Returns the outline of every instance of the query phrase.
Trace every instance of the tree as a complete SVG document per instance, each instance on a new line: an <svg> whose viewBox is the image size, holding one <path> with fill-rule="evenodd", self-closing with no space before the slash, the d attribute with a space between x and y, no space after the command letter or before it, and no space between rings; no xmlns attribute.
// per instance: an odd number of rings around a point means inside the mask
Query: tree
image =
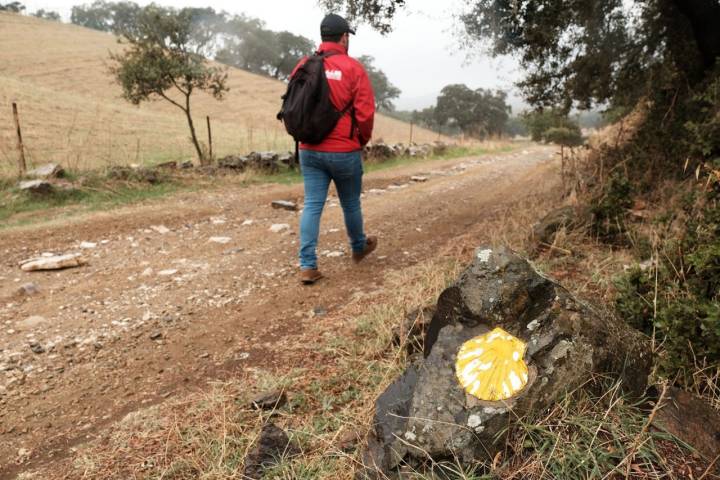
<svg viewBox="0 0 720 480"><path fill-rule="evenodd" d="M6 4L0 4L0 11L5 11L15 13L20 13L25 10L26 7L21 3L17 1L13 1L13 2Z"/></svg>
<svg viewBox="0 0 720 480"><path fill-rule="evenodd" d="M465 33L465 43L470 50L478 46L486 47L495 55L513 54L519 58L527 76L519 83L525 97L532 105L562 107L567 113L573 105L585 109L597 104L602 105L634 107L640 98L684 83L691 86L699 83L713 69L720 54L720 36L716 27L720 22L720 3L716 0L599 0L589 1L541 0L466 0L457 12ZM336 9L345 7L349 14L368 21L382 31L387 31L397 10L405 6L405 0L323 0L326 7Z"/></svg>
<svg viewBox="0 0 720 480"><path fill-rule="evenodd" d="M188 17L191 24L190 40L189 42L194 52L202 55L208 58L214 57L223 44L224 39L221 35L228 17L225 12L216 12L213 8L207 7L201 8L189 7L182 9L183 14Z"/></svg>
<svg viewBox="0 0 720 480"><path fill-rule="evenodd" d="M298 62L305 56L311 55L314 50L314 43L305 37L296 35L286 31L276 32L266 29L263 21L242 15L233 17L228 20L223 31L226 37L223 48L218 51L216 60L251 72L282 80L287 80Z"/></svg>
<svg viewBox="0 0 720 480"><path fill-rule="evenodd" d="M533 141L539 142L542 141L547 141L546 136L547 131L554 128L562 128L570 130L576 130L579 134L580 130L576 123L571 121L560 109L546 109L528 112L523 114L522 119L528 130Z"/></svg>
<svg viewBox="0 0 720 480"><path fill-rule="evenodd" d="M439 95L435 109L435 118L440 125L446 125L459 128L464 134L480 138L490 135L500 135L504 132L511 108L506 103L506 94L501 91L494 92L490 90L480 89L473 90L462 84L455 84L444 87Z"/></svg>
<svg viewBox="0 0 720 480"><path fill-rule="evenodd" d="M38 18L54 21L61 21L61 17L60 14L54 11L48 11L44 9L40 9L33 13L32 15Z"/></svg>
<svg viewBox="0 0 720 480"><path fill-rule="evenodd" d="M108 32L112 31L113 23L113 16L110 4L102 0L97 0L91 4L73 6L71 12L71 23L88 28Z"/></svg>
<svg viewBox="0 0 720 480"><path fill-rule="evenodd" d="M357 59L365 68L371 83L375 97L376 109L382 109L392 111L395 107L392 101L400 96L401 90L391 83L384 72L374 65L375 60L373 56L365 55Z"/></svg>
<svg viewBox="0 0 720 480"><path fill-rule="evenodd" d="M141 11L141 7L136 3L127 1L113 2L109 2L102 0L97 0L90 4L79 5L73 7L71 11L71 23L93 29L108 32L114 33L119 35L132 30L137 22L137 17Z"/></svg>
<svg viewBox="0 0 720 480"><path fill-rule="evenodd" d="M123 90L123 96L130 102L137 105L148 100L163 99L179 108L186 116L193 144L200 161L204 164L211 160L204 154L197 137L191 113L191 95L197 90L209 92L216 99L222 99L224 94L228 89L226 85L227 71L208 66L206 59L193 50L192 37L193 27L192 12L185 10L166 9L151 4L138 14L135 25L122 33L122 38L128 47L119 53L111 54L112 65L110 69Z"/></svg>
<svg viewBox="0 0 720 480"><path fill-rule="evenodd" d="M293 34L291 32L283 31L275 34L277 47L276 51L275 60L272 66L273 70L271 74L274 78L284 80L289 78L294 68L303 57L311 55L314 52L315 46L313 41L305 37Z"/></svg>

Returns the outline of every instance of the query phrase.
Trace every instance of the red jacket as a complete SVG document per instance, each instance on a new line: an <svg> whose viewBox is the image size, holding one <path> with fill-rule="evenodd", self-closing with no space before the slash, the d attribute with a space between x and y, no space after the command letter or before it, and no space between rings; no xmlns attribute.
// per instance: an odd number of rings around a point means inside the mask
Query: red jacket
<svg viewBox="0 0 720 480"><path fill-rule="evenodd" d="M323 42L319 48L320 52L336 51L340 54L329 56L324 61L330 92L330 99L337 110L343 110L352 99L356 125L351 137L352 122L350 110L338 121L334 129L321 143L314 145L301 143L299 148L324 152L350 152L360 150L371 138L374 121L375 105L374 94L367 74L361 63L347 55L347 51L342 45L332 42ZM293 75L306 60L302 59L293 71Z"/></svg>

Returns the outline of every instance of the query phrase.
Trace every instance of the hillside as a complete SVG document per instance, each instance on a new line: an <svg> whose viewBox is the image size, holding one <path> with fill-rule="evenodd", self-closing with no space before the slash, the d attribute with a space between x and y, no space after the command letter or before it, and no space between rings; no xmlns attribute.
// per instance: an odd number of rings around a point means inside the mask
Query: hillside
<svg viewBox="0 0 720 480"><path fill-rule="evenodd" d="M120 88L107 73L108 53L119 48L116 37L105 33L70 25L0 12L0 118L0 175L10 172L15 161L15 132L11 111L11 102L18 102L29 164L54 161L73 168L87 168L112 164L151 163L172 159L191 158L193 154L185 121L180 111L165 102L156 102L136 108L120 97ZM206 136L205 115L211 116L215 154L219 155L271 149L290 149L291 141L275 117L284 88L284 83L236 69L230 68L228 82L230 91L224 101L218 102L203 94L194 98L194 117L202 138ZM408 141L410 132L409 124L378 115L375 138L393 142ZM413 138L420 143L438 139L437 134L415 127Z"/></svg>

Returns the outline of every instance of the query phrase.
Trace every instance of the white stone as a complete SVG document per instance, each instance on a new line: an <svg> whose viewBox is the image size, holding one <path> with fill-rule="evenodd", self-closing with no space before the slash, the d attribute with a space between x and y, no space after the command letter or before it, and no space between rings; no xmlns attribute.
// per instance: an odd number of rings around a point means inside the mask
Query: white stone
<svg viewBox="0 0 720 480"><path fill-rule="evenodd" d="M47 318L40 316L31 316L26 319L19 322L19 326L26 328L33 328L43 324L47 322Z"/></svg>
<svg viewBox="0 0 720 480"><path fill-rule="evenodd" d="M539 326L539 319L536 319L529 323L528 322L527 328L529 331L533 331L537 329Z"/></svg>
<svg viewBox="0 0 720 480"><path fill-rule="evenodd" d="M170 229L163 225L154 225L149 228L162 235L164 235L170 232Z"/></svg>
<svg viewBox="0 0 720 480"><path fill-rule="evenodd" d="M287 224L273 224L270 228L269 230L274 233L279 233L290 229L290 226Z"/></svg>
<svg viewBox="0 0 720 480"><path fill-rule="evenodd" d="M249 226L253 224L254 223L253 220L249 219L247 219L240 225L245 226Z"/></svg>
<svg viewBox="0 0 720 480"><path fill-rule="evenodd" d="M62 176L64 172L61 166L57 164L50 163L36 168L36 169L26 172L28 176L36 178L41 178L43 179Z"/></svg>
<svg viewBox="0 0 720 480"><path fill-rule="evenodd" d="M45 256L24 261L21 265L21 269L25 272L47 270L58 270L66 268L78 267L86 264L88 262L79 254L65 254L67 255L49 256Z"/></svg>
<svg viewBox="0 0 720 480"><path fill-rule="evenodd" d="M481 262L486 263L488 262L492 253L492 250L488 249L484 249L486 250L482 250L477 253L477 257Z"/></svg>
<svg viewBox="0 0 720 480"><path fill-rule="evenodd" d="M85 249L93 249L97 247L97 245L96 243L83 241L80 245L80 248Z"/></svg>
<svg viewBox="0 0 720 480"><path fill-rule="evenodd" d="M331 258L336 258L344 256L344 252L342 251L331 251L333 252L329 252L324 256Z"/></svg>
<svg viewBox="0 0 720 480"><path fill-rule="evenodd" d="M417 437L416 436L413 432L409 431L406 431L404 435L404 438L409 441L413 442L416 441Z"/></svg>
<svg viewBox="0 0 720 480"><path fill-rule="evenodd" d="M171 276L176 274L178 270L174 269L167 269L159 272L158 273L159 276Z"/></svg>
<svg viewBox="0 0 720 480"><path fill-rule="evenodd" d="M468 417L467 424L467 426L473 429L477 428L477 427L481 426L482 422L482 420L480 416L476 414L473 414Z"/></svg>
<svg viewBox="0 0 720 480"><path fill-rule="evenodd" d="M210 237L209 241L214 243L225 244L229 243L232 239L229 237L225 237L219 236L217 237Z"/></svg>

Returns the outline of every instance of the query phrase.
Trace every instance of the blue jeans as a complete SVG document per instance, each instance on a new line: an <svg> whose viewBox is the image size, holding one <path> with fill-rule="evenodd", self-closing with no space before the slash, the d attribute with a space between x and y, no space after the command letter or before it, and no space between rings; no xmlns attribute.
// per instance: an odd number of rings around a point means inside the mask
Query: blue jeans
<svg viewBox="0 0 720 480"><path fill-rule="evenodd" d="M326 202L330 181L334 181L343 211L346 228L352 252L362 252L367 241L363 228L363 219L360 200L363 170L360 151L343 153L321 152L309 150L300 150L300 161L304 182L305 200L300 226L300 249L299 256L301 269L317 269L316 251L318 240L321 215Z"/></svg>

